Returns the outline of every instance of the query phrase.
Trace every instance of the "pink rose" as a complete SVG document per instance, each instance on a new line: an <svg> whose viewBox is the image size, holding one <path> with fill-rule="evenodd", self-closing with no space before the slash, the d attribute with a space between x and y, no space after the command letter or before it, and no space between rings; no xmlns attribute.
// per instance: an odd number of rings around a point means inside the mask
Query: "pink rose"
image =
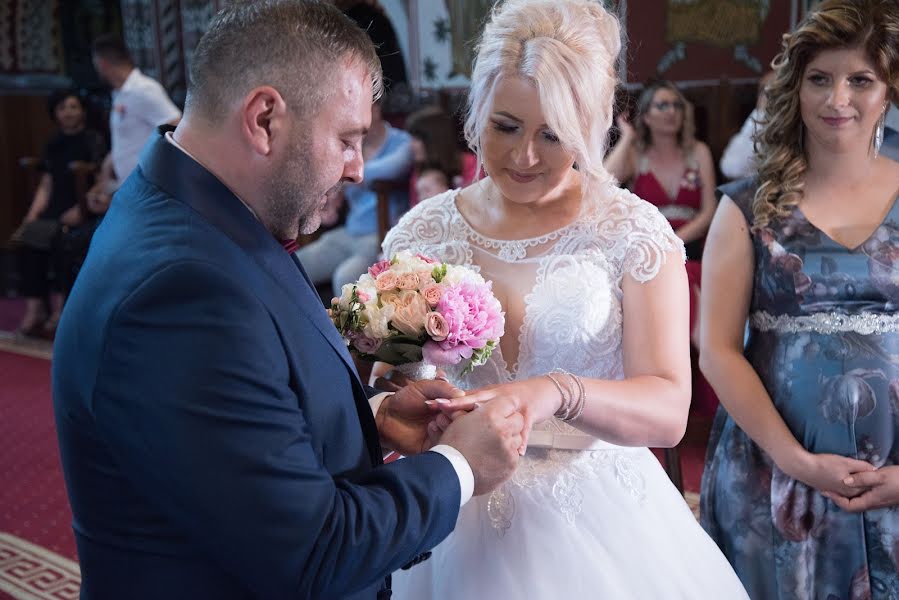
<svg viewBox="0 0 899 600"><path fill-rule="evenodd" d="M391 322L394 327L404 334L414 337L418 337L425 325L425 321L428 311L428 307L425 301L417 292L410 290L402 290L394 303L395 309Z"/></svg>
<svg viewBox="0 0 899 600"><path fill-rule="evenodd" d="M396 289L398 286L398 277L394 271L384 271L376 278L375 282L377 290L382 292Z"/></svg>
<svg viewBox="0 0 899 600"><path fill-rule="evenodd" d="M364 291L357 288L356 293L358 298L360 302L364 304L369 302L371 298L370 298L369 294Z"/></svg>
<svg viewBox="0 0 899 600"><path fill-rule="evenodd" d="M449 332L448 325L444 317L439 312L428 312L425 322L425 331L433 340L439 342L445 340Z"/></svg>
<svg viewBox="0 0 899 600"><path fill-rule="evenodd" d="M377 279L380 274L385 271L389 270L391 263L389 260L381 260L373 265L368 269L368 273L372 278Z"/></svg>
<svg viewBox="0 0 899 600"><path fill-rule="evenodd" d="M398 277L397 287L403 290L417 290L420 284L420 279L418 274L413 272L409 272L403 273Z"/></svg>
<svg viewBox="0 0 899 600"><path fill-rule="evenodd" d="M373 339L363 335L354 336L353 345L359 352L366 354L372 354L378 350L381 344L380 340Z"/></svg>
<svg viewBox="0 0 899 600"><path fill-rule="evenodd" d="M432 276L432 270L424 270L419 272L418 273L420 284L420 288L434 283L434 280Z"/></svg>
<svg viewBox="0 0 899 600"><path fill-rule="evenodd" d="M425 286L421 291L421 293L428 305L432 308L436 307L443 295L443 288L437 283Z"/></svg>
<svg viewBox="0 0 899 600"><path fill-rule="evenodd" d="M399 297L399 293L395 291L391 290L391 291L384 292L379 295L380 303L382 307L392 304L396 305Z"/></svg>

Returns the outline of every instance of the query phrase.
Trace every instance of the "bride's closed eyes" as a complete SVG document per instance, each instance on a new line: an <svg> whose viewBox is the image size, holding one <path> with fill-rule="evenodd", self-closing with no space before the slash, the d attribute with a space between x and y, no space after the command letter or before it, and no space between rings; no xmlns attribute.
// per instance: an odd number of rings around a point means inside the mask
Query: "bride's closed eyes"
<svg viewBox="0 0 899 600"><path fill-rule="evenodd" d="M510 124L495 120L491 121L494 130L503 134L512 134L517 132L520 128L518 125ZM551 130L543 130L542 135L546 141L553 143L559 143L559 138Z"/></svg>

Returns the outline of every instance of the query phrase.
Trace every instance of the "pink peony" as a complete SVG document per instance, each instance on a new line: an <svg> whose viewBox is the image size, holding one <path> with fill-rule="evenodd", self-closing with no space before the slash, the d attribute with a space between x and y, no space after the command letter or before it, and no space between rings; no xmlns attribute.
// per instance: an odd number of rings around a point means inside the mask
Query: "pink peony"
<svg viewBox="0 0 899 600"><path fill-rule="evenodd" d="M425 300L431 308L436 307L443 295L443 288L438 284L430 284L421 289L421 293Z"/></svg>
<svg viewBox="0 0 899 600"><path fill-rule="evenodd" d="M446 321L440 313L436 312L428 312L425 323L425 331L433 340L439 342L445 340L448 334L448 326Z"/></svg>
<svg viewBox="0 0 899 600"><path fill-rule="evenodd" d="M447 336L445 340L435 343L426 343L423 348L423 358L434 365L456 364L462 360L470 358L474 349L484 348L489 340L497 340L502 336L504 328L504 319L500 304L492 294L490 285L479 285L466 282L462 282L445 290L443 295L436 307L436 311L443 316L447 324Z"/></svg>
<svg viewBox="0 0 899 600"><path fill-rule="evenodd" d="M377 279L378 275L385 271L389 270L391 263L389 260L381 260L373 265L368 269L368 273L373 279Z"/></svg>
<svg viewBox="0 0 899 600"><path fill-rule="evenodd" d="M383 272L376 278L375 282L377 290L381 292L392 290L396 289L398 284L398 277L396 273L388 270Z"/></svg>

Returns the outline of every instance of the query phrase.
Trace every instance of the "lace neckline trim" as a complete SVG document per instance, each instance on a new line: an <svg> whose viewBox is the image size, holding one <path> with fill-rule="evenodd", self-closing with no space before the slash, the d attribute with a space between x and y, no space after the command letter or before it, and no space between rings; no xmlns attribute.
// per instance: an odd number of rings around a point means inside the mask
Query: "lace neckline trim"
<svg viewBox="0 0 899 600"><path fill-rule="evenodd" d="M513 260L520 260L527 257L527 249L549 243L558 239L563 235L573 230L582 223L585 212L585 205L583 204L577 217L562 227L537 237L510 240L496 239L485 236L476 230L462 214L457 205L457 200L461 190L457 189L452 191L448 199L451 209L457 218L463 225L468 239L481 247L498 250L498 258L508 261Z"/></svg>

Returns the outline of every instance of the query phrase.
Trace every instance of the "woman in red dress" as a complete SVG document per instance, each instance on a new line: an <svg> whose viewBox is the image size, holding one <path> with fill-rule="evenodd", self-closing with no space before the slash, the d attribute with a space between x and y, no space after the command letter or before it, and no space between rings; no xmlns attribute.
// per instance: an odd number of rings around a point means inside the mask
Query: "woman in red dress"
<svg viewBox="0 0 899 600"><path fill-rule="evenodd" d="M617 122L621 135L620 139L605 161L606 169L641 198L656 205L685 244L688 260L686 265L691 291L691 339L695 355L698 347L698 305L701 280L701 261L702 245L716 208L714 164L708 146L694 137L693 107L671 82L660 80L647 85L638 100L634 126L622 114ZM717 405L716 397L698 370L694 360L694 381L693 410L711 417Z"/></svg>

